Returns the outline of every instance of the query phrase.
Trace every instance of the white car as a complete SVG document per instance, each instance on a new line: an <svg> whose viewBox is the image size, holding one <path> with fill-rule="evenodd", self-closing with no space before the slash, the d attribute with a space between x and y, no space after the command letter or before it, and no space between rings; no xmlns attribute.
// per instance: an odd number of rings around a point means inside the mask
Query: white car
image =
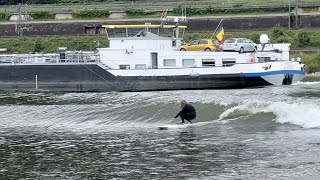
<svg viewBox="0 0 320 180"><path fill-rule="evenodd" d="M248 52L252 52L256 51L257 47L257 46L252 40L244 38L232 38L225 40L225 41L222 46L222 50L225 51L236 51L240 53Z"/></svg>

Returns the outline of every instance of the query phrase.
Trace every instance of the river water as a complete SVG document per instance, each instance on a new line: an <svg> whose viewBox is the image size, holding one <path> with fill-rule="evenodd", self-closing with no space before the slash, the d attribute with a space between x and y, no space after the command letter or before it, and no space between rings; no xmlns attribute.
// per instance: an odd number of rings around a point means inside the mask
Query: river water
<svg viewBox="0 0 320 180"><path fill-rule="evenodd" d="M0 92L0 179L318 179L320 171L320 82L304 82L289 86L270 86L262 88L218 90L165 91L157 92L66 93L30 92ZM180 121L171 119L180 109L178 102L182 99L186 99L197 108L198 116L193 125L176 125ZM156 130L160 126L167 126L168 130Z"/></svg>

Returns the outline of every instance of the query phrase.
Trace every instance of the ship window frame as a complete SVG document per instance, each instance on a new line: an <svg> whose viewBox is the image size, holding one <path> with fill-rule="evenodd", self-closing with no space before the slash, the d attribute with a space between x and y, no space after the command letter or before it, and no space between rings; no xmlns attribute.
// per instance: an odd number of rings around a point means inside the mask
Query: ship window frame
<svg viewBox="0 0 320 180"><path fill-rule="evenodd" d="M222 61L222 66L232 66L236 64L236 58L223 58Z"/></svg>
<svg viewBox="0 0 320 180"><path fill-rule="evenodd" d="M271 60L271 57L257 57L259 62L266 62Z"/></svg>
<svg viewBox="0 0 320 180"><path fill-rule="evenodd" d="M195 67L196 66L195 61L195 59L182 59L182 65L184 68L188 68ZM192 66L190 63L189 65L184 63L187 61L191 60L193 61Z"/></svg>
<svg viewBox="0 0 320 180"><path fill-rule="evenodd" d="M119 64L119 69L130 69L130 65L128 64L121 64L120 66Z"/></svg>
<svg viewBox="0 0 320 180"><path fill-rule="evenodd" d="M211 67L215 66L215 59L202 59L202 66L205 67ZM204 63L205 61L205 65Z"/></svg>
<svg viewBox="0 0 320 180"><path fill-rule="evenodd" d="M147 65L145 64L135 64L135 69L147 69Z"/></svg>
<svg viewBox="0 0 320 180"><path fill-rule="evenodd" d="M176 59L163 59L163 66L166 67L176 67ZM166 63L169 62L171 61L175 63L170 64Z"/></svg>

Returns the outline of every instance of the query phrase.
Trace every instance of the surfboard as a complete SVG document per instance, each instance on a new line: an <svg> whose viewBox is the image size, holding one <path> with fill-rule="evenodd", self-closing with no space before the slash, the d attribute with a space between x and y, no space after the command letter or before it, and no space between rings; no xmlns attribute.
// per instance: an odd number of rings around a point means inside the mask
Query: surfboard
<svg viewBox="0 0 320 180"><path fill-rule="evenodd" d="M169 128L164 126L160 126L156 128L159 130L167 130Z"/></svg>
<svg viewBox="0 0 320 180"><path fill-rule="evenodd" d="M168 130L170 127L170 129L173 128L180 128L184 127L188 125L192 125L188 123L185 124L174 124L162 125L157 127L158 130Z"/></svg>

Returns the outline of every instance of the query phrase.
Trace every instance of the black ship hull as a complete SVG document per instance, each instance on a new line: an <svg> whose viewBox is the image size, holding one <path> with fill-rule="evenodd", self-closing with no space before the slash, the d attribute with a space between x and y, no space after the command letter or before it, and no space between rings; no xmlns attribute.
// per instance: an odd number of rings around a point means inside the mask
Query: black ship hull
<svg viewBox="0 0 320 180"><path fill-rule="evenodd" d="M165 90L199 89L241 88L252 87L269 85L271 84L260 77L246 77L241 74L230 74L208 75L191 76L187 75L181 76L115 76L106 70L95 64L72 64L68 65L64 64L24 65L0 65L0 90L8 91L15 90L23 91L38 90L68 92L98 92L121 91L142 91Z"/></svg>

